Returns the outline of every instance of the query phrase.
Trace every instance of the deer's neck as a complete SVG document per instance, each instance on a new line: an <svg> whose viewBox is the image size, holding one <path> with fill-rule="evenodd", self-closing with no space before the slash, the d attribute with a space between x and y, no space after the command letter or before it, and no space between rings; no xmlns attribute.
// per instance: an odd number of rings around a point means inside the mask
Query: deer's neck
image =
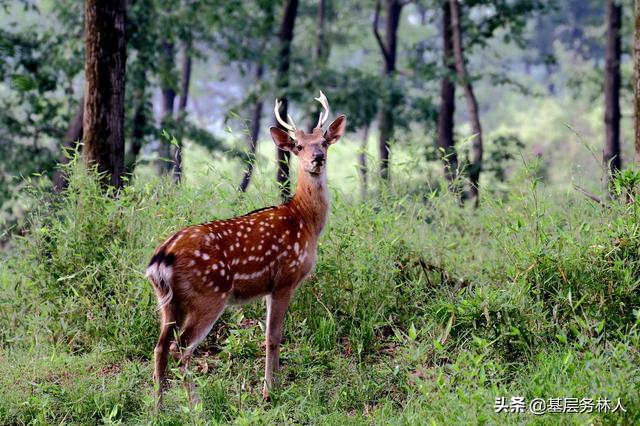
<svg viewBox="0 0 640 426"><path fill-rule="evenodd" d="M299 213L305 225L317 235L321 233L326 221L330 203L327 185L326 168L317 176L311 175L300 167L298 169L298 185L296 193L290 202L291 207L295 208Z"/></svg>

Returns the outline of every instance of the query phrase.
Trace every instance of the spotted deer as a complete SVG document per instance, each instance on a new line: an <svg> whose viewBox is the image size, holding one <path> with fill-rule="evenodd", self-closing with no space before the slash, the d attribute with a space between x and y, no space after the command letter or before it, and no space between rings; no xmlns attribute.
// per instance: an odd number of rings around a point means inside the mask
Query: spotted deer
<svg viewBox="0 0 640 426"><path fill-rule="evenodd" d="M271 137L279 149L291 152L298 157L298 186L295 195L285 204L264 208L238 217L191 226L176 232L157 248L146 271L155 291L161 316L160 335L154 352L155 358L154 380L157 407L161 402L164 377L169 355L177 360L183 373L197 345L205 338L227 306L244 303L263 297L266 301L266 356L263 395L266 399L273 384L273 372L279 370L279 350L282 337L285 314L296 289L315 266L318 240L326 221L329 207L326 165L328 147L338 141L345 132L346 120L344 115L338 116L324 132L322 128L329 115L329 104L321 91L318 100L323 107L316 126L310 134L296 128L290 115L287 123L279 116L280 103L277 99L274 108L276 119L286 131L276 127L270 127ZM199 401L188 375L184 379L190 401Z"/></svg>

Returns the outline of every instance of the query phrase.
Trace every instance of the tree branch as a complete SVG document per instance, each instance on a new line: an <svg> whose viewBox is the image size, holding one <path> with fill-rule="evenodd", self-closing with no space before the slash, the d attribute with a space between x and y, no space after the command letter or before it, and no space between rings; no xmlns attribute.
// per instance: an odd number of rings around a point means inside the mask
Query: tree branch
<svg viewBox="0 0 640 426"><path fill-rule="evenodd" d="M390 60L389 54L380 35L378 31L378 24L380 12L381 5L381 1L377 0L373 24L373 29L374 35L378 43L385 61L388 64Z"/></svg>
<svg viewBox="0 0 640 426"><path fill-rule="evenodd" d="M608 204L605 202L599 197L579 186L574 184L574 188L588 198L604 207L608 207Z"/></svg>

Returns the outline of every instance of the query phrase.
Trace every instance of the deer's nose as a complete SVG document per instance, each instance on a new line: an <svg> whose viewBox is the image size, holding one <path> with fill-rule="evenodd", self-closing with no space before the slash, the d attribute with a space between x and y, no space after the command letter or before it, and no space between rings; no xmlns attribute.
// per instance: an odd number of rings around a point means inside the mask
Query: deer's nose
<svg viewBox="0 0 640 426"><path fill-rule="evenodd" d="M323 163L325 158L323 153L318 153L313 156L313 162L318 164L322 164Z"/></svg>

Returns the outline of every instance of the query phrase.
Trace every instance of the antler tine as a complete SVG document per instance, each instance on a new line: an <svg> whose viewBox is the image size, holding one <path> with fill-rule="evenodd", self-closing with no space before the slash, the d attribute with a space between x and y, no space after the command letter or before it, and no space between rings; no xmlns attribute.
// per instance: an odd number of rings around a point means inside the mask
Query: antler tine
<svg viewBox="0 0 640 426"><path fill-rule="evenodd" d="M321 128L322 126L326 121L329 115L329 106L328 101L326 97L322 91L320 89L320 96L317 98L313 98L316 100L323 106L324 110L324 112L320 112L319 118L317 123L316 128Z"/></svg>
<svg viewBox="0 0 640 426"><path fill-rule="evenodd" d="M279 124L287 130L290 137L295 140L296 139L295 132L296 128L290 115L288 113L287 115L289 123L285 122L281 117L279 111L283 101L275 100L275 105L274 109L275 117Z"/></svg>

